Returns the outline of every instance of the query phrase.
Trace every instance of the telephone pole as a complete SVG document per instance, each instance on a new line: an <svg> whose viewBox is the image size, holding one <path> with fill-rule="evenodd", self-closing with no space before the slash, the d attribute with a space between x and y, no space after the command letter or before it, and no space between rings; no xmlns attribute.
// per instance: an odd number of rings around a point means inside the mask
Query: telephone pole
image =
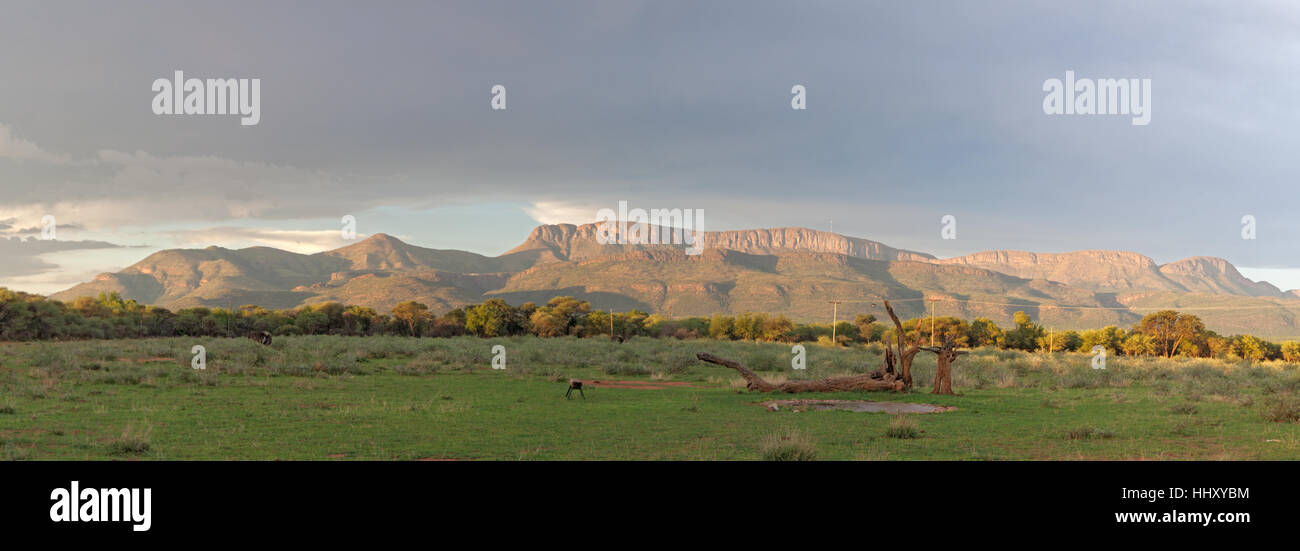
<svg viewBox="0 0 1300 551"><path fill-rule="evenodd" d="M932 322L930 343L932 347L935 346L935 303L941 299L936 297L931 297L929 300L931 304L931 320Z"/></svg>
<svg viewBox="0 0 1300 551"><path fill-rule="evenodd" d="M827 301L833 305L832 335L832 343L836 343L836 335L837 315L838 303L839 305L842 301L835 300Z"/></svg>

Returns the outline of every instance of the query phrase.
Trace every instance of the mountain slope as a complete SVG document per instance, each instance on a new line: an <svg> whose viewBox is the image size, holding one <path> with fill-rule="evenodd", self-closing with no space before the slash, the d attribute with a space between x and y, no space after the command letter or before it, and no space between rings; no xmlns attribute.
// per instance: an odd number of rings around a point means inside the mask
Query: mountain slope
<svg viewBox="0 0 1300 551"><path fill-rule="evenodd" d="M592 301L594 308L633 308L675 316L754 311L781 313L801 321L828 321L831 299L840 300L841 320L860 313L880 315L879 298L888 296L905 316L928 314L927 298L949 299L935 304L938 315L990 318L1004 325L1018 309L1059 330L1130 324L1155 308L1174 307L1197 313L1215 331L1300 336L1300 297L1245 278L1227 260L1199 256L1159 266L1145 255L1118 251L1080 251L1065 253L989 251L944 260L872 241L800 228L705 232L706 249L699 255L686 255L684 245L601 245L596 239L596 225L539 225L521 245L495 258L465 251L422 248L381 233L336 250L306 255L262 247L233 250L216 247L160 251L119 272L106 274L50 297L62 301L113 290L138 301L174 309L196 306L235 307L248 303L281 309L328 301L370 306L385 312L403 300L418 300L438 312L499 296L512 303L544 302L557 295L572 295Z"/></svg>
<svg viewBox="0 0 1300 551"><path fill-rule="evenodd" d="M1254 282L1241 275L1235 267L1224 259L1215 257L1192 257L1160 266L1159 270L1165 277L1177 283L1184 288L1193 292L1253 296L1282 297L1283 293L1276 287L1266 282Z"/></svg>
<svg viewBox="0 0 1300 551"><path fill-rule="evenodd" d="M1158 265L1148 257L1132 252L1094 250L1063 253L1037 253L1003 250L982 252L964 256L934 261L941 264L959 264L979 267L1019 277L1050 280L1099 291L1161 290L1176 291L1187 291L1181 285L1168 279L1161 273Z"/></svg>
<svg viewBox="0 0 1300 551"><path fill-rule="evenodd" d="M936 258L928 254L896 249L878 242L804 228L776 228L732 231L703 231L706 249L725 249L754 254L776 254L787 251L815 252L841 254L853 257L877 260L927 260ZM600 244L597 239L598 224L586 224L576 226L571 224L541 225L531 233L524 243L509 251L506 255L528 251L546 251L553 260L584 260L632 251L661 248L665 245L638 245ZM661 243L670 240L671 236L668 230L660 230Z"/></svg>

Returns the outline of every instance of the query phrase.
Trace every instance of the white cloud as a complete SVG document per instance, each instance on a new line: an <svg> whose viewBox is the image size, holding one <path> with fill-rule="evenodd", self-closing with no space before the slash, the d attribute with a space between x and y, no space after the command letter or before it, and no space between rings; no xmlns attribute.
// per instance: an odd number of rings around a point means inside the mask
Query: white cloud
<svg viewBox="0 0 1300 551"><path fill-rule="evenodd" d="M234 248L246 246L267 246L304 254L310 254L333 249L348 245L366 237L359 234L355 240L343 240L340 230L281 230L262 228L224 227L213 227L201 229L166 232L179 246L204 247L220 242L223 246Z"/></svg>
<svg viewBox="0 0 1300 551"><path fill-rule="evenodd" d="M595 207L564 201L537 201L522 209L526 214L538 222L544 224L583 224L595 222L597 211L601 208L611 208L607 207Z"/></svg>

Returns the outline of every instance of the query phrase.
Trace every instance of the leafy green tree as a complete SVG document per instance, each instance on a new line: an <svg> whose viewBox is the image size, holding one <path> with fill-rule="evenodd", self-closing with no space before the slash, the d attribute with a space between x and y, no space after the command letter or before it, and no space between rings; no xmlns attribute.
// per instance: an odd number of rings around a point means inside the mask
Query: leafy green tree
<svg viewBox="0 0 1300 551"><path fill-rule="evenodd" d="M540 336L561 336L575 333L589 315L591 311L590 303L568 296L552 298L547 305L539 308L528 302L517 311L518 318L527 317L531 331ZM603 329L590 323L586 325L588 333L593 334ZM600 316L605 323L603 331L609 331L609 317ZM509 313L503 310L501 315L509 317Z"/></svg>
<svg viewBox="0 0 1300 551"><path fill-rule="evenodd" d="M1281 343L1281 354L1283 359L1288 362L1300 362L1300 342L1292 340L1288 340Z"/></svg>
<svg viewBox="0 0 1300 551"><path fill-rule="evenodd" d="M729 340L735 338L734 328L736 320L732 317L719 314L715 314L711 317L708 332L711 338L722 340Z"/></svg>
<svg viewBox="0 0 1300 551"><path fill-rule="evenodd" d="M616 313L614 317L615 335L628 336L646 335L645 322L649 316L647 313L633 309L632 311Z"/></svg>
<svg viewBox="0 0 1300 551"><path fill-rule="evenodd" d="M870 314L858 314L854 319L853 324L857 330L856 332L858 340L865 342L871 342L871 338L873 334L877 320L875 316Z"/></svg>
<svg viewBox="0 0 1300 551"><path fill-rule="evenodd" d="M566 317L548 308L542 308L535 311L530 318L530 326L533 333L541 337L553 337L562 336L568 334L567 320Z"/></svg>
<svg viewBox="0 0 1300 551"><path fill-rule="evenodd" d="M1002 330L992 320L982 317L976 319L968 326L966 335L967 345L972 347L989 346L994 346L1000 344L1004 338Z"/></svg>
<svg viewBox="0 0 1300 551"><path fill-rule="evenodd" d="M1038 349L1050 352L1073 351L1077 351L1083 342L1078 332L1071 330L1063 332L1048 332L1046 336L1041 336L1037 339Z"/></svg>
<svg viewBox="0 0 1300 551"><path fill-rule="evenodd" d="M1252 361L1262 361L1268 358L1269 351L1267 342L1251 335L1239 335L1233 338L1232 353L1241 358Z"/></svg>
<svg viewBox="0 0 1300 551"><path fill-rule="evenodd" d="M524 332L526 320L522 319L518 310L512 307L503 300L498 298L493 298L466 310L466 330L473 334L485 337L492 337L519 334Z"/></svg>
<svg viewBox="0 0 1300 551"><path fill-rule="evenodd" d="M1126 337L1121 346L1122 351L1125 355L1130 357L1137 356L1152 355L1156 353L1157 348L1152 338L1146 334L1138 333L1132 333Z"/></svg>
<svg viewBox="0 0 1300 551"><path fill-rule="evenodd" d="M305 310L298 313L293 324L298 327L304 334L323 334L328 332L330 320L328 315L322 312L311 310Z"/></svg>
<svg viewBox="0 0 1300 551"><path fill-rule="evenodd" d="M454 308L441 316L441 319L457 325L464 326L466 322L466 311L462 308Z"/></svg>
<svg viewBox="0 0 1300 551"><path fill-rule="evenodd" d="M368 334L374 321L377 316L377 312L371 308L358 306L349 306L342 314L343 326L344 332L351 335Z"/></svg>
<svg viewBox="0 0 1300 551"><path fill-rule="evenodd" d="M748 312L744 312L735 317L733 333L738 339L745 340L756 341L760 339L762 331L762 325L766 316L762 314L756 314Z"/></svg>
<svg viewBox="0 0 1300 551"><path fill-rule="evenodd" d="M1013 318L1016 327L1004 334L1004 341L1007 348L1032 351L1037 349L1039 340L1045 333L1042 327L1033 323L1031 317L1023 311L1016 311Z"/></svg>
<svg viewBox="0 0 1300 551"><path fill-rule="evenodd" d="M323 314L326 318L326 329L340 329L344 328L344 321L343 316L346 310L345 306L337 302L326 302L317 305L311 309L314 311Z"/></svg>
<svg viewBox="0 0 1300 551"><path fill-rule="evenodd" d="M568 334L572 328L576 327L591 310L591 306L589 302L579 300L571 296L553 297L544 308L550 311L555 315L564 320L564 334Z"/></svg>
<svg viewBox="0 0 1300 551"><path fill-rule="evenodd" d="M404 301L394 306L391 311L394 317L405 324L409 331L408 335L415 336L419 336L420 332L416 330L429 316L428 308L425 304L414 301Z"/></svg>
<svg viewBox="0 0 1300 551"><path fill-rule="evenodd" d="M1120 353L1122 344L1126 336L1125 331L1114 325L1110 325L1099 329L1091 329L1083 331L1080 335L1081 339L1079 350L1087 352L1092 350L1093 346L1101 346L1114 353Z"/></svg>
<svg viewBox="0 0 1300 551"><path fill-rule="evenodd" d="M793 335L794 323L784 315L779 315L775 317L769 317L763 320L760 338L765 341L772 342L793 340ZM846 326L853 327L846 322L842 322Z"/></svg>
<svg viewBox="0 0 1300 551"><path fill-rule="evenodd" d="M1134 331L1150 336L1158 353L1166 357L1170 357L1179 350L1182 341L1191 341L1205 332L1205 327L1202 321L1196 316L1189 314L1181 314L1173 310L1161 310L1144 316L1134 327Z"/></svg>

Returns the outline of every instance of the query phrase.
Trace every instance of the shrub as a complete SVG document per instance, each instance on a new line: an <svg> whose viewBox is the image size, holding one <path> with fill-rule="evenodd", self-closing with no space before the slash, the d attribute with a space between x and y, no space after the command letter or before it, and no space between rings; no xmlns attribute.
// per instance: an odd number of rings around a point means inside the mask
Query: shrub
<svg viewBox="0 0 1300 551"><path fill-rule="evenodd" d="M760 449L764 460L771 461L816 461L817 454L815 443L805 434L796 430L792 430L785 434L772 434L765 437L762 442Z"/></svg>
<svg viewBox="0 0 1300 551"><path fill-rule="evenodd" d="M275 336L294 336L303 334L303 330L295 325L283 325L273 332Z"/></svg>
<svg viewBox="0 0 1300 551"><path fill-rule="evenodd" d="M146 427L144 430L137 430L129 424L124 430L121 436L109 442L108 449L109 453L113 455L128 455L141 454L149 450L151 445L151 428Z"/></svg>
<svg viewBox="0 0 1300 551"><path fill-rule="evenodd" d="M26 448L19 447L11 442L4 442L3 446L0 449L0 459L8 461L23 461L28 459L30 454Z"/></svg>
<svg viewBox="0 0 1300 551"><path fill-rule="evenodd" d="M920 437L920 431L917 422L909 416L904 414L898 414L893 416L885 432L885 436L890 438L905 439L914 439Z"/></svg>
<svg viewBox="0 0 1300 551"><path fill-rule="evenodd" d="M1272 422L1300 422L1300 397L1290 393L1268 395L1261 403L1265 419Z"/></svg>
<svg viewBox="0 0 1300 551"><path fill-rule="evenodd" d="M1093 427L1084 427L1071 430L1067 432L1067 438L1073 440L1106 439L1114 437L1115 433Z"/></svg>

